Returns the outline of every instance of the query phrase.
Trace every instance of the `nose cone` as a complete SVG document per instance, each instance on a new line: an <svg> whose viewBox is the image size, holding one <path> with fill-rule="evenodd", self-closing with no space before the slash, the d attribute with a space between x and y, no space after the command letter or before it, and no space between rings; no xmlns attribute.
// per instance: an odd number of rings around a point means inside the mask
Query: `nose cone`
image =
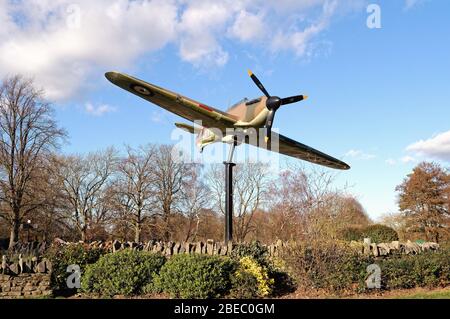
<svg viewBox="0 0 450 319"><path fill-rule="evenodd" d="M270 110L274 110L278 109L281 105L281 99L279 97L275 96L271 96L271 97L267 99L266 104L267 108Z"/></svg>

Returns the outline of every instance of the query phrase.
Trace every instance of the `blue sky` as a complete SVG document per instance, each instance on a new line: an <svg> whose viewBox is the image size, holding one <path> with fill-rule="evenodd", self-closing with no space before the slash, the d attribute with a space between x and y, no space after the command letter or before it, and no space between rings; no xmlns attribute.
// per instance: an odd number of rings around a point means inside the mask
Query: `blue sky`
<svg viewBox="0 0 450 319"><path fill-rule="evenodd" d="M171 143L172 123L181 119L112 85L104 78L103 72L113 70L123 71L223 110L243 97L257 97L261 94L248 77L246 70L251 68L271 93L283 96L306 93L310 97L307 101L287 106L278 112L275 124L281 133L346 161L352 166L352 170L338 174L338 185L348 183L373 219L397 210L395 188L420 160L436 160L447 166L450 161L450 21L450 2L433 0L358 1L316 0L294 1L134 1L61 1L51 2L25 1L14 4L0 0L0 58L0 75L18 72L34 77L48 92L48 98L54 101L57 119L70 134L70 144L64 147L64 153L84 153L113 145L119 147L125 144ZM365 10L370 3L379 4L381 11L381 29L369 29L366 23L369 13Z"/></svg>

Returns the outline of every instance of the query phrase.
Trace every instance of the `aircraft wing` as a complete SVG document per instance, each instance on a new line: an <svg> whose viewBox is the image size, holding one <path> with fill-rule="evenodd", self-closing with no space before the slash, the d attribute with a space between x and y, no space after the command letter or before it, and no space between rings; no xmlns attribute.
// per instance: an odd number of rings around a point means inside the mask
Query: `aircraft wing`
<svg viewBox="0 0 450 319"><path fill-rule="evenodd" d="M331 156L321 152L313 148L298 142L287 137L273 132L272 133L271 141L267 147L267 149L265 145L257 145L260 147L289 156L317 164L335 169L346 170L350 169L350 166L343 162ZM275 146L272 147L271 143L278 140L279 142L278 151Z"/></svg>
<svg viewBox="0 0 450 319"><path fill-rule="evenodd" d="M202 126L218 128L224 131L228 128L231 128L238 120L231 115L191 99L157 86L138 79L128 75L117 72L108 72L105 75L108 80L114 84L142 98L159 106L192 122L202 120Z"/></svg>

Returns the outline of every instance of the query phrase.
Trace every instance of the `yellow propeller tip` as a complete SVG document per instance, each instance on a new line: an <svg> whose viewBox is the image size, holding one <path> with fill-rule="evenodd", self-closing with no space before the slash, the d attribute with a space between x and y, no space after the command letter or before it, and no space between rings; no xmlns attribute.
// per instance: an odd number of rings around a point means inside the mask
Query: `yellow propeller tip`
<svg viewBox="0 0 450 319"><path fill-rule="evenodd" d="M304 100L307 100L309 97L310 96L304 95Z"/></svg>
<svg viewBox="0 0 450 319"><path fill-rule="evenodd" d="M253 74L254 73L250 70L247 71L249 76L252 76Z"/></svg>
<svg viewBox="0 0 450 319"><path fill-rule="evenodd" d="M265 143L268 143L269 139L269 137L267 136L265 136Z"/></svg>

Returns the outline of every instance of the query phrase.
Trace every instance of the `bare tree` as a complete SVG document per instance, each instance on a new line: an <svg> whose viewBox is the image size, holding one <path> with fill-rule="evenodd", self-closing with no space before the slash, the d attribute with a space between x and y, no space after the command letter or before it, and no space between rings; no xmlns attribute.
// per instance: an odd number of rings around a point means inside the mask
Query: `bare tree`
<svg viewBox="0 0 450 319"><path fill-rule="evenodd" d="M269 173L267 164L249 162L235 168L233 179L233 209L234 217L233 230L236 241L244 241L246 237L253 229L253 223L252 225L253 216L267 198L269 184L268 181ZM224 177L225 172L222 165L212 165L208 175L209 186L214 195L217 209L223 214L225 214Z"/></svg>
<svg viewBox="0 0 450 319"><path fill-rule="evenodd" d="M201 214L202 210L208 209L210 205L209 202L210 201L209 192L207 186L202 179L202 166L198 165L192 165L186 173L186 180L184 184L180 200L180 209L183 215L187 217L188 220L186 233L185 237L185 241L192 240L196 241L201 220Z"/></svg>
<svg viewBox="0 0 450 319"><path fill-rule="evenodd" d="M25 216L38 208L42 204L42 200L33 196L32 184L44 162L39 158L58 148L59 144L66 134L64 130L60 129L52 118L52 110L50 104L44 100L42 91L36 89L31 81L18 76L13 76L4 80L0 88L0 175L1 201L7 203L9 210L1 212L1 216L8 221L10 228L10 237L9 248L18 240L20 226Z"/></svg>
<svg viewBox="0 0 450 319"><path fill-rule="evenodd" d="M153 163L155 155L155 146L149 146L136 149L127 146L127 154L126 158L122 159L118 166L118 177L113 186L113 204L119 212L119 216L134 229L134 242L141 242L141 237L142 225L150 214L152 209L155 205L154 200L154 190L153 185L154 181L153 174Z"/></svg>
<svg viewBox="0 0 450 319"><path fill-rule="evenodd" d="M55 164L56 169L56 173L59 178L61 187L65 201L65 206L69 217L74 224L80 235L82 241L86 241L88 236L88 230L103 224L109 217L110 211L108 190L111 182L111 178L115 171L116 158L114 149L110 148L103 152L92 153L85 156L60 156Z"/></svg>
<svg viewBox="0 0 450 319"><path fill-rule="evenodd" d="M161 231L163 240L169 240L171 236L173 225L171 225L171 221L173 214L178 213L178 207L187 170L190 164L184 163L174 156L175 151L173 146L163 145L158 147L154 161L154 175L153 173L154 181L153 185L156 202L155 211L159 217L157 226Z"/></svg>
<svg viewBox="0 0 450 319"><path fill-rule="evenodd" d="M413 234L408 234L407 227L407 220L403 213L399 212L394 212L396 213L388 213L381 216L380 221L381 224L389 227L393 229L398 233L399 237L400 240L405 241L408 239L412 240L412 238L408 235L412 235Z"/></svg>
<svg viewBox="0 0 450 319"><path fill-rule="evenodd" d="M307 169L303 164L291 164L286 167L273 182L270 188L270 221L276 230L274 233L277 239L288 240L308 237L308 238L325 236L336 237L340 229L355 224L367 224L369 220L361 204L353 197L346 194L347 185L341 188L334 187L335 176L333 172L313 166Z"/></svg>
<svg viewBox="0 0 450 319"><path fill-rule="evenodd" d="M63 215L61 214L63 206L63 200L61 188L59 186L58 178L53 173L52 164L53 166L54 153L50 157L40 158L45 162L40 169L38 174L32 183L33 197L41 199L41 203L32 214L26 216L27 222L29 221L34 233L42 240L47 242L54 237L66 237L67 234L70 239L71 230L68 226Z"/></svg>

